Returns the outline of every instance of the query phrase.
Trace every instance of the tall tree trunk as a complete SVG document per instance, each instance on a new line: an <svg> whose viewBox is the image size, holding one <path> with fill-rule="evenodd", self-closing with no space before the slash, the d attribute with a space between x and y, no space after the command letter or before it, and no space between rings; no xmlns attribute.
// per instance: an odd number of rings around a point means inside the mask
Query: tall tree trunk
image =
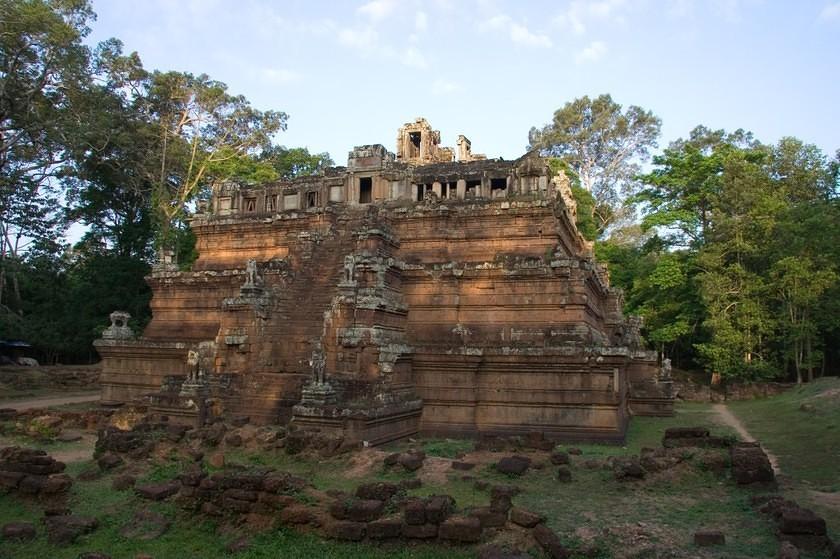
<svg viewBox="0 0 840 559"><path fill-rule="evenodd" d="M807 378L809 383L814 380L813 372L812 353L812 344L811 335L806 336L806 348L807 370Z"/></svg>

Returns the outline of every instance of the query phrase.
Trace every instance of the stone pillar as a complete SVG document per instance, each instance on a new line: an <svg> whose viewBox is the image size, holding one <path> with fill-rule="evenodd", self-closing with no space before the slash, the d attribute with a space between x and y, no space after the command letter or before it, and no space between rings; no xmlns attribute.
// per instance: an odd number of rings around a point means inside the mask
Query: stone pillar
<svg viewBox="0 0 840 559"><path fill-rule="evenodd" d="M458 179L456 186L456 194L458 199L464 199L466 190L466 181L463 179Z"/></svg>
<svg viewBox="0 0 840 559"><path fill-rule="evenodd" d="M436 181L432 184L432 188L435 194L440 198L442 197L442 187L440 182Z"/></svg>

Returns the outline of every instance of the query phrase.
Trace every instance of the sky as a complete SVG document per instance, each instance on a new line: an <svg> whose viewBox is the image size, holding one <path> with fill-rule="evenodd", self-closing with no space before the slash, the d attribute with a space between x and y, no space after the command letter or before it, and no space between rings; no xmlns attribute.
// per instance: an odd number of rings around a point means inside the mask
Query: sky
<svg viewBox="0 0 840 559"><path fill-rule="evenodd" d="M514 160L526 151L529 128L549 123L555 110L577 97L609 93L620 105L639 105L663 119L660 147L688 134L698 123L713 128L750 130L762 142L773 143L785 136L795 136L832 154L840 147L840 0L572 0L539 2L490 0L372 0L329 2L314 0L92 0L98 16L89 40L92 44L114 36L123 41L126 52L138 51L146 68L204 73L227 84L232 93L245 95L257 109L285 111L289 116L288 130L278 135L277 143L328 153L342 166L352 146L379 142L393 152L398 127L423 115L441 132L443 145L454 146L458 133L468 136L475 152Z"/></svg>

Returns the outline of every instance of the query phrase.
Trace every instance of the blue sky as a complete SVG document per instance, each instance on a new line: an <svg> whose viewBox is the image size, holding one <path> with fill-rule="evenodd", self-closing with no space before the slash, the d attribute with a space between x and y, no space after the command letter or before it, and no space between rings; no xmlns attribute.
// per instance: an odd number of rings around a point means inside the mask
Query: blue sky
<svg viewBox="0 0 840 559"><path fill-rule="evenodd" d="M454 145L458 133L471 138L474 151L512 159L524 153L529 127L549 122L554 111L577 96L609 93L622 105L638 104L663 118L661 147L701 124L716 128L752 130L761 141L774 142L784 135L796 136L833 154L840 144L840 0L612 0L541 2L478 0L374 0L350 2L243 0L92 0L99 19L93 24L92 43L114 36L124 41L126 52L138 51L147 68L205 73L227 83L232 92L244 94L257 108L281 110L290 114L289 129L278 137L278 143L329 152L338 164L345 164L347 151L357 144L381 143L393 151L397 127L422 115L441 131L444 145Z"/></svg>

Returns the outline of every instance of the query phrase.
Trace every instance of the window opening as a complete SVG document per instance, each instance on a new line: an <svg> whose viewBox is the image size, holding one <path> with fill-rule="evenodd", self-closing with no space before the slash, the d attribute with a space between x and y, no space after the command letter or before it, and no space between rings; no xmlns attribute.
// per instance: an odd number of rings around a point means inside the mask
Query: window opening
<svg viewBox="0 0 840 559"><path fill-rule="evenodd" d="M372 203L372 177L361 177L359 183L359 203L363 204Z"/></svg>

